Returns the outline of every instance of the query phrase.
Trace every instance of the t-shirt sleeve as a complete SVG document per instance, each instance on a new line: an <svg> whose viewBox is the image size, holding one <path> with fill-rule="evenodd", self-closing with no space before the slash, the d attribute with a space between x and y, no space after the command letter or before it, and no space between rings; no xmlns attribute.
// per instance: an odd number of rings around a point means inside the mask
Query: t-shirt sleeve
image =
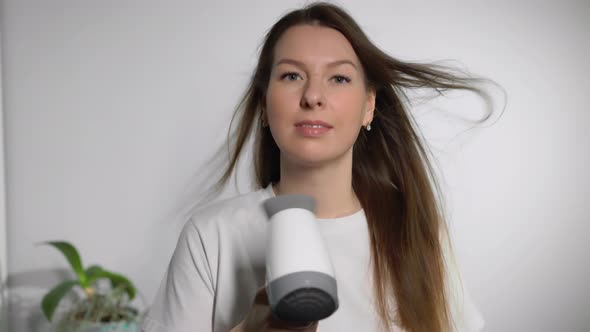
<svg viewBox="0 0 590 332"><path fill-rule="evenodd" d="M202 236L197 228L192 222L188 222L183 229L169 265L154 301L142 324L143 332L152 332L169 331L173 332L212 331L213 320L214 288L214 280L209 262L212 258L208 257Z"/></svg>
<svg viewBox="0 0 590 332"><path fill-rule="evenodd" d="M451 317L453 322L453 331L458 332L475 332L482 331L485 325L484 318L477 308L468 291L462 278L460 269L449 247L447 245L445 257L447 272L447 293L449 300Z"/></svg>

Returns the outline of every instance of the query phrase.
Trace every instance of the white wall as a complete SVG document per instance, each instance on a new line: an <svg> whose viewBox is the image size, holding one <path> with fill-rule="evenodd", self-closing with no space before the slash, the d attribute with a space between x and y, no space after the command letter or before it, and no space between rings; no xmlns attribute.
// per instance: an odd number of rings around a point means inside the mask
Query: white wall
<svg viewBox="0 0 590 332"><path fill-rule="evenodd" d="M199 165L209 156L225 134L226 124L254 66L257 48L266 30L283 12L300 5L301 1L197 2L175 1L145 2L56 0L52 1L4 0L1 9L8 207L9 269L14 287L36 282L38 287L50 287L48 270L66 267L64 259L49 248L34 246L39 240L66 239L79 246L85 263L98 263L131 276L148 299L153 296L171 255L182 221L174 215ZM465 124L430 112L419 117L440 161L444 173L456 249L467 286L487 319L488 331L580 331L590 329L590 261L586 256L590 246L585 240L590 231L587 200L590 195L588 137L582 132L590 123L585 89L590 85L589 4L579 1L544 4L535 1L439 4L415 2L341 0L378 46L404 60L456 59L473 72L496 79L508 93L508 109L497 124L450 140ZM478 111L479 104L467 96L442 103L461 115ZM44 282L30 281L41 275L48 275Z"/></svg>
<svg viewBox="0 0 590 332"><path fill-rule="evenodd" d="M1 286L3 286L6 280L7 272L7 256L6 249L7 251L6 238L6 225L5 202L5 193L4 170L4 154L3 111L2 81L2 42L1 44L2 36L2 31L0 26L0 291L2 290Z"/></svg>
<svg viewBox="0 0 590 332"><path fill-rule="evenodd" d="M0 26L0 152L0 231L0 331L3 331L7 328L6 324L6 312L7 306L5 298L5 289L7 274L7 250L5 200L4 166L4 154L3 113L2 90L2 47L1 43L2 37L2 30Z"/></svg>

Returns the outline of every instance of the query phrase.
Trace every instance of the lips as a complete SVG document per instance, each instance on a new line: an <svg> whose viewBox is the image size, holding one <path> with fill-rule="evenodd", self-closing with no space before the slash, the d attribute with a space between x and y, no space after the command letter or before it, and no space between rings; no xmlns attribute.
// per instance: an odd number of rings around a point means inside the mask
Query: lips
<svg viewBox="0 0 590 332"><path fill-rule="evenodd" d="M294 125L297 127L312 128L320 129L318 128L331 128L333 127L329 124L325 122L317 120L306 120L298 122Z"/></svg>
<svg viewBox="0 0 590 332"><path fill-rule="evenodd" d="M306 120L295 123L295 127L298 134L304 137L311 138L318 138L323 136L329 132L332 128L332 126L325 122L317 120Z"/></svg>

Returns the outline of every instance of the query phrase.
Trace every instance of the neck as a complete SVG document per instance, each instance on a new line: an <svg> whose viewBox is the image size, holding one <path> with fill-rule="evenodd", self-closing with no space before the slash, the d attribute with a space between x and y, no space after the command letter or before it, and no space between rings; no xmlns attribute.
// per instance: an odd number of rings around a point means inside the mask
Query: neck
<svg viewBox="0 0 590 332"><path fill-rule="evenodd" d="M316 201L316 217L323 219L336 218L346 216L354 213L361 209L361 206L352 187L352 153L350 156L338 162L329 163L319 166L307 166L295 165L286 162L281 158L280 181L272 187L276 195L295 194L304 194L313 197Z"/></svg>

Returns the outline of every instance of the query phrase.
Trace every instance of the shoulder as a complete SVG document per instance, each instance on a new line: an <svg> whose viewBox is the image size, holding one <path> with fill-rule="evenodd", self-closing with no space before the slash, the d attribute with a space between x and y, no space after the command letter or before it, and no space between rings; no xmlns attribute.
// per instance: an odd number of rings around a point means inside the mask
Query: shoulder
<svg viewBox="0 0 590 332"><path fill-rule="evenodd" d="M244 194L212 203L192 213L182 229L173 258L173 262L180 266L190 266L196 264L199 271L205 271L207 278L214 289L217 271L221 268L219 264L231 264L235 261L241 259L240 255L250 253L256 249L256 254L260 251L257 246L265 233L267 219L261 206L262 202L271 196L266 188Z"/></svg>
<svg viewBox="0 0 590 332"><path fill-rule="evenodd" d="M263 211L261 205L264 200L270 197L269 188L263 188L212 203L195 211L191 214L187 223L198 229L202 229L216 225L229 223L236 224L254 215L258 216Z"/></svg>
<svg viewBox="0 0 590 332"><path fill-rule="evenodd" d="M214 202L195 211L189 215L182 232L182 236L194 239L198 237L200 242L216 242L222 238L249 231L265 224L266 218L261 205L264 200L272 197L272 189L267 187Z"/></svg>

